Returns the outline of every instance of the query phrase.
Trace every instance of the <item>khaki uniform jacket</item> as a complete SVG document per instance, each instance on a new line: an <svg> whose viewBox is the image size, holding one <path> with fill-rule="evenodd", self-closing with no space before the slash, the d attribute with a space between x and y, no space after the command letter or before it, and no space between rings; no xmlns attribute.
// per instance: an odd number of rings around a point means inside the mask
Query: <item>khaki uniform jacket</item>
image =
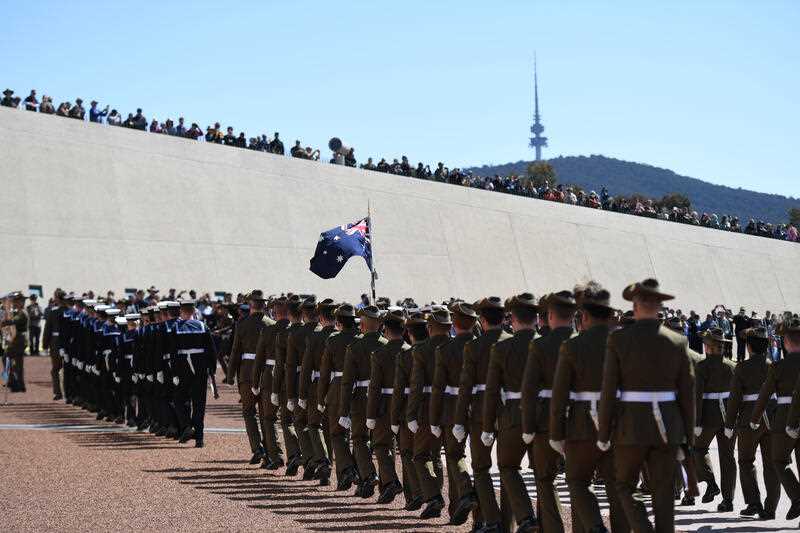
<svg viewBox="0 0 800 533"><path fill-rule="evenodd" d="M756 401L742 401L743 396L758 395L767 377L771 362L764 353L760 355L752 355L747 359L736 364L730 386L730 395L727 405L725 427L732 429L736 427L749 429L749 424L753 409L756 405Z"/></svg>
<svg viewBox="0 0 800 533"><path fill-rule="evenodd" d="M465 345L475 338L470 331L456 336L448 342L438 347L435 353L435 365L429 410L430 424L434 426L449 426L454 424L456 406L457 402Z"/></svg>
<svg viewBox="0 0 800 533"><path fill-rule="evenodd" d="M391 424L399 426L406 422L406 417L407 399L410 392L410 380L413 363L413 347L408 345L404 345L396 357L396 363L394 376L393 391L391 402L391 412L390 416Z"/></svg>
<svg viewBox="0 0 800 533"><path fill-rule="evenodd" d="M591 401L570 401L570 392L601 392L603 369L606 352L606 343L610 328L606 325L598 325L585 330L579 335L565 341L561 344L552 392L552 398L550 403L549 434L551 440L588 440L595 443L597 436L597 432L591 412Z"/></svg>
<svg viewBox="0 0 800 533"><path fill-rule="evenodd" d="M259 339L262 331L266 326L263 313L259 312L248 315L237 324L232 347L230 363L228 369L228 380L232 380L235 375L239 383L249 383L253 375L253 368L255 364L255 358L244 359L242 354L252 354L255 356Z"/></svg>
<svg viewBox="0 0 800 533"><path fill-rule="evenodd" d="M297 322L295 323L290 323L288 327L276 333L274 353L275 359L275 365L273 372L272 393L280 395L286 393L286 359L288 348L288 340L290 335L303 327L303 323Z"/></svg>
<svg viewBox="0 0 800 533"><path fill-rule="evenodd" d="M540 398L540 391L552 391L559 354L561 344L575 335L571 327L564 327L551 330L547 336L533 339L530 343L527 363L525 367L522 385L522 398L521 405L523 433L533 434L538 433L546 434L549 430L549 398Z"/></svg>
<svg viewBox="0 0 800 533"><path fill-rule="evenodd" d="M370 366L370 383L368 388L366 414L367 419L377 419L389 414L390 406L394 391L395 375L398 355L402 350L410 348L402 339L387 340L385 345L379 347L372 352Z"/></svg>
<svg viewBox="0 0 800 533"><path fill-rule="evenodd" d="M406 419L409 422L415 419L421 427L428 423L430 396L430 392L433 382L435 366L435 352L438 347L449 341L450 337L446 335L437 335L413 346L412 351L413 362L410 380L410 391L406 407Z"/></svg>
<svg viewBox="0 0 800 533"><path fill-rule="evenodd" d="M322 364L322 360L326 344L328 339L335 331L334 326L325 326L317 325L315 329L308 337L302 363L298 393L298 398L307 401L309 405L309 409L316 408L316 403L324 403L318 401L316 394L321 375Z"/></svg>
<svg viewBox="0 0 800 533"><path fill-rule="evenodd" d="M482 425L482 419L484 396L491 352L492 347L498 342L511 338L511 336L500 328L487 330L483 335L465 343L462 367L459 382L459 388L453 423L466 426L468 417Z"/></svg>
<svg viewBox="0 0 800 533"><path fill-rule="evenodd" d="M357 331L353 329L343 331L338 331L331 334L326 343L321 364L321 375L317 391L317 403L323 405L330 405L333 409L338 409L341 377L335 377L333 373L343 373L347 348L357 337Z"/></svg>
<svg viewBox="0 0 800 533"><path fill-rule="evenodd" d="M275 321L265 316L264 319L265 326L260 335L256 350L256 358L252 370L253 374L251 383L256 384L262 383L262 374L267 373L264 375L265 383L271 385L274 368L275 354L275 340L279 331L286 329L289 323L286 319Z"/></svg>
<svg viewBox="0 0 800 533"><path fill-rule="evenodd" d="M609 336L603 374L603 385L599 411L599 424L598 441L608 442L614 428L614 443L625 445L660 446L664 444L654 417L652 404L648 402L617 402L617 391L676 391L677 401L658 403L666 430L668 445L679 445L685 441L691 445L694 441L695 409L695 378L693 364L689 354L687 338L660 325L659 320L639 320L626 328L612 332Z"/></svg>
<svg viewBox="0 0 800 533"><path fill-rule="evenodd" d="M503 392L522 392L524 372L529 358L529 346L535 335L535 330L518 330L514 335L498 342L491 347L482 412L483 414L482 427L484 432L493 433L497 430L505 430L522 425L521 399L502 401ZM498 422L498 412L502 413Z"/></svg>
<svg viewBox="0 0 800 533"><path fill-rule="evenodd" d="M351 404L353 408L353 413L364 414L366 409L367 386L356 386L358 382L369 381L371 371L371 356L373 351L385 345L388 341L378 332L371 332L360 335L347 349L341 387L341 391L339 411L341 417L351 417Z"/></svg>
<svg viewBox="0 0 800 533"><path fill-rule="evenodd" d="M726 404L724 400L710 399L703 399L703 393L722 393L729 392L736 364L721 355L707 355L705 359L697 363L695 367L696 385L696 426L713 428L724 426L725 409L721 408Z"/></svg>
<svg viewBox="0 0 800 533"><path fill-rule="evenodd" d="M776 394L778 398L785 397L793 397L800 372L800 353L788 353L784 358L770 365L767 377L759 393L759 397L751 415L750 422L760 424L763 413L772 395ZM779 404L776 409L774 421L771 426L771 433L784 434L790 408L790 404Z"/></svg>
<svg viewBox="0 0 800 533"><path fill-rule="evenodd" d="M287 339L287 346L285 366L286 388L287 398L296 400L298 398L303 358L307 347L307 342L315 330L318 324L317 322L305 323L299 328L291 332Z"/></svg>
<svg viewBox="0 0 800 533"><path fill-rule="evenodd" d="M792 397L792 401L787 416L786 427L797 428L800 426L800 375L798 378Z"/></svg>

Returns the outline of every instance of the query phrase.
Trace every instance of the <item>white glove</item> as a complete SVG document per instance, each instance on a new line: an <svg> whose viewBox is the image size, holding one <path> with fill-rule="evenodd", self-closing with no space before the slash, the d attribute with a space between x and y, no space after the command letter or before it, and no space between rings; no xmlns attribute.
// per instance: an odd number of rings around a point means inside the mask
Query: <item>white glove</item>
<svg viewBox="0 0 800 533"><path fill-rule="evenodd" d="M117 384L121 383L121 379L115 372L114 374L114 379Z"/></svg>
<svg viewBox="0 0 800 533"><path fill-rule="evenodd" d="M483 432L482 432L480 437L483 444L487 447L491 447L493 443L495 438L493 433Z"/></svg>
<svg viewBox="0 0 800 533"><path fill-rule="evenodd" d="M523 442L527 445L530 445L533 441L535 435L530 433L524 433L522 434L522 438Z"/></svg>
<svg viewBox="0 0 800 533"><path fill-rule="evenodd" d="M734 430L730 428L726 428L725 427L724 432L726 438L730 439L732 438L734 434Z"/></svg>
<svg viewBox="0 0 800 533"><path fill-rule="evenodd" d="M178 376L174 376L172 380L173 384L176 386L178 386L180 382L180 380Z"/></svg>
<svg viewBox="0 0 800 533"><path fill-rule="evenodd" d="M80 361L76 361L73 366L76 366L79 370L83 370L84 368L84 364Z"/></svg>
<svg viewBox="0 0 800 533"><path fill-rule="evenodd" d="M83 367L79 369L82 370L86 372L88 374L92 373L92 369L91 365L86 365Z"/></svg>
<svg viewBox="0 0 800 533"><path fill-rule="evenodd" d="M62 358L68 358L68 357L65 350L63 348L59 348L59 354ZM68 359L67 360L67 362L69 362Z"/></svg>
<svg viewBox="0 0 800 533"><path fill-rule="evenodd" d="M430 428L431 433L437 438L441 438L442 431L440 426L437 426L431 425Z"/></svg>
<svg viewBox="0 0 800 533"><path fill-rule="evenodd" d="M552 448L562 456L565 457L565 444L563 440L555 441L557 440L549 440L549 443L551 447Z"/></svg>
<svg viewBox="0 0 800 533"><path fill-rule="evenodd" d="M279 395L276 393L271 393L270 397L270 401L275 407L279 406Z"/></svg>
<svg viewBox="0 0 800 533"><path fill-rule="evenodd" d="M260 388L251 387L251 391L254 396L259 396L260 392Z"/></svg>
<svg viewBox="0 0 800 533"><path fill-rule="evenodd" d="M466 437L466 432L464 426L459 424L455 424L452 429L452 433L458 442L462 442Z"/></svg>
<svg viewBox="0 0 800 533"><path fill-rule="evenodd" d="M307 401L303 399L298 399L297 404L298 402L298 405L301 409L306 410L307 408Z"/></svg>
<svg viewBox="0 0 800 533"><path fill-rule="evenodd" d="M412 420L407 423L408 430L409 429L412 433L416 434L419 428L418 422L416 420Z"/></svg>
<svg viewBox="0 0 800 533"><path fill-rule="evenodd" d="M321 404L317 404L317 410L321 413L325 411L325 405Z"/></svg>
<svg viewBox="0 0 800 533"><path fill-rule="evenodd" d="M749 425L752 430L758 430L760 426L760 424L755 424L757 423L750 422Z"/></svg>
<svg viewBox="0 0 800 533"><path fill-rule="evenodd" d="M154 376L151 374L146 376L147 381L151 382L151 384L154 380Z"/></svg>
<svg viewBox="0 0 800 533"><path fill-rule="evenodd" d="M394 434L398 434L399 432L400 426L398 425L391 425L391 430Z"/></svg>
<svg viewBox="0 0 800 533"><path fill-rule="evenodd" d="M133 374L131 377L131 381L135 384L138 383L139 378L137 374Z"/></svg>
<svg viewBox="0 0 800 533"><path fill-rule="evenodd" d="M800 427L796 428L792 428L788 426L785 429L786 434L791 438L797 440L800 436Z"/></svg>
<svg viewBox="0 0 800 533"><path fill-rule="evenodd" d="M92 371L96 376L100 376L100 369L96 366L93 365L92 370Z"/></svg>
<svg viewBox="0 0 800 533"><path fill-rule="evenodd" d="M162 384L164 383L164 375L163 371L158 371L156 377L157 381Z"/></svg>
<svg viewBox="0 0 800 533"><path fill-rule="evenodd" d="M600 441L597 441L597 446L601 451L605 452L609 450L611 445L612 444L608 441L604 442Z"/></svg>
<svg viewBox="0 0 800 533"><path fill-rule="evenodd" d="M287 402L287 409L291 412L293 412L295 408L295 400L293 399L288 399Z"/></svg>
<svg viewBox="0 0 800 533"><path fill-rule="evenodd" d="M702 433L703 428L700 426L695 426L694 431L694 433L695 437L699 437Z"/></svg>
<svg viewBox="0 0 800 533"><path fill-rule="evenodd" d="M366 427L370 430L374 430L376 426L376 420L374 419L367 418L365 423Z"/></svg>
<svg viewBox="0 0 800 533"><path fill-rule="evenodd" d="M338 420L338 424L342 427L346 429L350 429L351 427L351 419L348 417L341 416Z"/></svg>

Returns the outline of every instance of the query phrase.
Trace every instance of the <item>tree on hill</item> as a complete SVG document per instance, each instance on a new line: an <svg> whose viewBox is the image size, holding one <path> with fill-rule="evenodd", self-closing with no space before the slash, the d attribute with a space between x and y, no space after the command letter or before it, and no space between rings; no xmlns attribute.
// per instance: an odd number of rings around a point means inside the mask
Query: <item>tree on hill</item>
<svg viewBox="0 0 800 533"><path fill-rule="evenodd" d="M527 176L535 187L540 188L546 185L552 188L557 182L555 170L548 162L534 162L529 164L526 171Z"/></svg>
<svg viewBox="0 0 800 533"><path fill-rule="evenodd" d="M790 208L788 212L789 220L789 224L790 224L796 227L800 227L800 208Z"/></svg>
<svg viewBox="0 0 800 533"><path fill-rule="evenodd" d="M671 193L666 195L665 195L658 201L656 203L658 207L665 207L669 209L676 207L688 209L691 207L691 201L686 195L678 193Z"/></svg>

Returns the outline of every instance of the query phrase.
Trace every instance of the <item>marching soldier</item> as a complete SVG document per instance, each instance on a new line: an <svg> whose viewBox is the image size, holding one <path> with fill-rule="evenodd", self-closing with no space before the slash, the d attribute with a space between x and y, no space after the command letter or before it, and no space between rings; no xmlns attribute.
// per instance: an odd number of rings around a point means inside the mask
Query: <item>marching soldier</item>
<svg viewBox="0 0 800 533"><path fill-rule="evenodd" d="M355 319L355 310L351 304L343 303L336 310L334 314L337 331L328 338L322 358L321 374L317 391L317 408L320 413L326 412L337 477L337 491L348 490L358 479L358 471L348 444L348 429L339 424L341 386L347 350L358 334Z"/></svg>
<svg viewBox="0 0 800 533"><path fill-rule="evenodd" d="M317 311L319 318L319 323L308 338L302 362L298 392L298 406L307 412L307 430L310 444L313 455L312 464L321 486L326 486L330 483L331 467L330 444L328 425L323 423L323 413L317 409L317 405L324 402L318 402L318 395L322 366L322 360L328 338L336 331L334 313L336 305L332 299L325 299L317 304Z"/></svg>
<svg viewBox="0 0 800 533"><path fill-rule="evenodd" d="M489 297L478 301L473 306L479 317L482 335L465 343L457 397L453 419L452 435L459 441L465 441L468 434L470 439L471 466L473 473L473 481L479 504L478 513L483 524L483 531L491 533L500 531L502 520L489 470L492 465L491 446L485 446L481 439L483 423L483 407L491 350L495 343L511 338L502 328L505 313L503 301L498 297Z"/></svg>
<svg viewBox="0 0 800 533"><path fill-rule="evenodd" d="M737 363L732 381L725 422L725 434L728 439L733 439L735 429L738 451L738 463L741 485L746 507L739 513L743 516L758 516L763 520L774 519L780 495L780 483L772 461L769 429L774 421L774 404L770 405L764 416L764 422L756 431L750 428L749 421L760 390L766 379L772 361L766 356L770 341L765 327L756 327L744 331L742 336L750 358ZM756 476L755 464L756 452L760 446L766 498L762 503Z"/></svg>
<svg viewBox="0 0 800 533"><path fill-rule="evenodd" d="M448 485L450 525L461 525L466 521L470 513L478 507L478 501L465 463L465 439L458 440L452 432L456 404L458 396L465 344L474 339L472 331L478 315L470 304L456 301L449 308L456 336L450 341L439 346L435 353L435 364L429 412L431 433L436 437L442 439L445 451Z"/></svg>
<svg viewBox="0 0 800 533"><path fill-rule="evenodd" d="M391 309L383 317L385 345L377 347L371 354L369 383L366 408L366 426L372 433L373 450L378 464L380 488L380 494L377 502L381 504L391 503L397 494L403 493L403 488L398 479L395 468L394 447L390 416L390 404L394 392L395 372L400 351L411 348L404 341L404 314L402 309Z"/></svg>
<svg viewBox="0 0 800 533"><path fill-rule="evenodd" d="M357 315L360 319L361 334L347 347L344 365L339 403L339 425L351 430L352 446L359 474L359 484L356 495L366 499L374 494L376 478L376 473L368 443L369 433L366 423L366 404L370 373L370 359L373 351L385 345L387 341L380 334L381 312L376 306L370 305L357 310Z"/></svg>
<svg viewBox="0 0 800 533"><path fill-rule="evenodd" d="M27 341L28 323L28 316L24 309L25 297L21 292L14 292L7 296L6 314L2 323L4 340L7 342L6 355L11 361L11 371L9 375L8 386L11 392L26 392L26 388L24 376L24 358Z"/></svg>
<svg viewBox="0 0 800 533"><path fill-rule="evenodd" d="M403 510L414 511L421 509L423 502L423 496L418 474L413 462L414 436L407 425L406 410L407 398L410 391L410 381L413 359L412 353L413 347L426 341L428 337L425 317L420 313L412 313L405 319L404 327L413 346L404 346L397 355L394 376L390 409L391 431L397 435L398 449L401 459L403 478L403 491L406 504Z"/></svg>
<svg viewBox="0 0 800 533"><path fill-rule="evenodd" d="M287 328L277 332L275 339L275 364L273 375L272 391L270 395L270 400L274 406L278 407L280 422L288 459L285 475L290 476L297 475L301 462L301 457L298 439L296 434L292 412L287 406L286 385L288 378L288 370L286 366L286 359L288 339L291 334L302 327L301 301L299 296L293 294L289 299L287 304L289 323ZM296 372L292 368L292 378Z"/></svg>
<svg viewBox="0 0 800 533"><path fill-rule="evenodd" d="M491 348L484 395L481 440L485 447L490 448L495 439L495 431L498 432L497 460L503 489L508 499L512 514L517 522L517 533L536 531L539 525L525 485L519 472L521 461L527 452L530 443L523 441L523 415L521 407L523 380L529 355L529 347L535 336L538 307L534 296L529 293L522 293L507 300L505 307L510 312L513 336L499 340ZM487 527L491 527L495 530L505 530L497 524L487 523Z"/></svg>
<svg viewBox="0 0 800 533"><path fill-rule="evenodd" d="M254 465L258 464L265 458L265 450L262 444L262 439L256 415L256 406L258 399L256 394L257 384L252 383L253 367L255 362L257 345L263 330L266 326L264 319L265 298L261 290L256 289L251 292L248 297L251 312L236 325L230 360L227 370L226 382L231 385L237 382L240 396L243 419L252 454L249 464Z"/></svg>
<svg viewBox="0 0 800 533"><path fill-rule="evenodd" d="M278 408L272 401L272 388L274 381L276 339L279 333L284 332L289 326L287 299L283 296L273 301L272 307L274 315L274 320L265 318L265 326L260 335L257 345L255 362L252 369L253 373L252 383L258 393L259 403L259 413L266 456L262 461L261 469L276 470L284 465L282 449L278 440L276 427Z"/></svg>
<svg viewBox="0 0 800 533"><path fill-rule="evenodd" d="M525 367L521 391L521 402L523 438L524 442L533 445L533 457L537 491L537 505L543 529L548 532L563 531L560 502L554 486L563 450L556 450L550 445L549 430L550 398L561 344L574 336L573 323L577 306L573 295L569 290L549 294L539 306L546 309L549 332L546 336L531 340L530 351Z"/></svg>
<svg viewBox="0 0 800 533"><path fill-rule="evenodd" d="M618 493L628 521L634 531L652 531L644 505L633 498L640 472L645 465L649 472L656 532L674 532L674 483L679 447L685 443L691 446L694 440L695 399L694 394L694 371L688 352L688 339L660 325L658 317L662 302L674 298L662 291L656 279L647 279L627 287L623 292L623 299L633 302L634 323L609 335L603 373L603 385L599 408L598 447L603 451L609 450L613 439L615 476ZM625 408L617 409L618 400Z"/></svg>
<svg viewBox="0 0 800 533"><path fill-rule="evenodd" d="M313 459L314 453L307 427L308 417L306 408L298 405L298 395L299 383L302 378L302 363L308 339L315 330L318 324L317 305L316 297L312 295L304 299L301 305L301 312L304 325L290 334L287 340L286 369L287 381L286 379L287 409L293 412L294 427L297 434L304 480L312 480L316 474Z"/></svg>
<svg viewBox="0 0 800 533"><path fill-rule="evenodd" d="M48 352L51 364L51 372L50 370L54 402L63 399L62 388L60 376L60 372L63 367L63 358L60 352L60 335L59 326L61 323L61 318L68 309L63 299L64 293L61 289L57 289L54 293L53 300L53 306L47 311L43 338L48 348ZM65 372L65 382L66 380L66 370Z"/></svg>
<svg viewBox="0 0 800 533"><path fill-rule="evenodd" d="M578 336L564 341L561 345L553 386L550 408L549 435L553 448L565 454L566 474L574 520L573 530L597 533L606 531L601 515L597 498L590 489L595 469L599 472L604 483L609 501L611 528L614 533L630 532L619 498L614 481L613 460L612 451L602 452L596 447L597 437L598 409L607 338L610 330L609 324L616 312L610 305L610 293L595 283L590 283L576 291L575 297L582 314L582 333Z"/></svg>
<svg viewBox="0 0 800 533"><path fill-rule="evenodd" d="M797 403L792 400L800 375L800 320L794 318L786 321L780 325L778 332L783 338L786 353L784 358L770 365L766 380L761 388L759 396L750 418L750 426L754 431L763 424L763 415L773 394L777 395L777 406L771 429L771 445L772 459L782 485L791 503L785 519L792 520L800 516L800 483L791 468L791 453L800 454L800 442L797 438ZM789 413L792 404L796 404L790 418Z"/></svg>
<svg viewBox="0 0 800 533"><path fill-rule="evenodd" d="M706 481L707 487L702 499L703 503L710 503L720 491L715 479L708 452L711 441L716 438L719 456L721 476L723 501L717 507L718 512L729 512L733 510L733 502L736 480L736 464L733 453L734 440L725 435L724 428L726 406L725 401L730 395L730 386L734 373L735 364L729 359L723 357L728 340L721 329L713 327L704 332L703 339L706 358L696 364L696 419L694 452L698 469L698 481Z"/></svg>

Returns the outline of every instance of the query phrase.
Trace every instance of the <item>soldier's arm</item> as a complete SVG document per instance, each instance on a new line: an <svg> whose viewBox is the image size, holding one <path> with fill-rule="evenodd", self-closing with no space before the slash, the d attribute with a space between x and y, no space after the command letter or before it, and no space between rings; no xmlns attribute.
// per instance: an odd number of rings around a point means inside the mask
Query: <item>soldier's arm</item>
<svg viewBox="0 0 800 533"><path fill-rule="evenodd" d="M465 345L462 365L459 382L459 389L454 417L454 423L460 425L466 425L468 409L471 403L472 391L474 384L475 366L473 342L469 342Z"/></svg>
<svg viewBox="0 0 800 533"><path fill-rule="evenodd" d="M430 425L439 427L442 410L442 400L443 390L445 386L447 368L446 370L445 349L446 344L443 346L437 347L435 351L435 361L433 378L431 392L431 398L429 404L429 413Z"/></svg>
<svg viewBox="0 0 800 533"><path fill-rule="evenodd" d="M560 441L565 439L566 427L566 413L569 400L569 395L574 376L573 355L567 343L562 343L556 368L552 392L552 398L550 403L549 426L550 439Z"/></svg>
<svg viewBox="0 0 800 533"><path fill-rule="evenodd" d="M301 335L298 331L287 338L286 361L285 363L286 367L286 394L288 399L297 399L297 393L296 387L298 379L296 379L297 373L297 368L300 363L299 358L300 343L298 342Z"/></svg>
<svg viewBox="0 0 800 533"><path fill-rule="evenodd" d="M799 375L793 391L792 400L788 412L786 420L786 427L797 428L800 424L800 377Z"/></svg>
<svg viewBox="0 0 800 533"><path fill-rule="evenodd" d="M306 345L303 351L298 389L298 399L307 400L309 385L311 383L313 366L313 353L315 349L314 334L312 333L307 339Z"/></svg>
<svg viewBox="0 0 800 533"><path fill-rule="evenodd" d="M353 352L353 347L349 346L346 350L346 354L342 378L340 384L340 399L339 403L340 409L340 417L350 417L350 407L355 380L357 376L357 366L355 360L356 356Z"/></svg>
<svg viewBox="0 0 800 533"><path fill-rule="evenodd" d="M257 340L256 355L252 370L252 387L259 388L261 381L261 377L266 361L267 337L268 326L260 331L258 342Z"/></svg>
<svg viewBox="0 0 800 533"><path fill-rule="evenodd" d="M696 383L694 366L688 351L688 341L683 340L684 345L679 372L678 387L678 400L684 421L685 433L689 444L693 446L694 440L694 427L699 421L694 418L696 397L694 392Z"/></svg>
<svg viewBox="0 0 800 533"><path fill-rule="evenodd" d="M495 432L496 421L498 405L500 401L500 390L502 382L503 364L503 354L497 349L497 345L491 347L491 349L487 373L486 388L484 393L482 413L483 415L482 427L484 432L491 433Z"/></svg>
<svg viewBox="0 0 800 533"><path fill-rule="evenodd" d="M241 327L237 327L235 330L228 369L226 379L226 383L233 384L235 379L238 377L238 373L241 363L242 350Z"/></svg>
<svg viewBox="0 0 800 533"><path fill-rule="evenodd" d="M366 418L373 419L377 418L378 405L381 393L381 375L380 360L377 349L370 356L370 378L367 394Z"/></svg>
<svg viewBox="0 0 800 533"><path fill-rule="evenodd" d="M206 329L203 336L205 352L205 359L207 366L208 374L213 377L216 372L217 358L217 354L213 339L209 331Z"/></svg>
<svg viewBox="0 0 800 533"><path fill-rule="evenodd" d="M695 382L696 380L695 391L696 420L699 425L702 420L702 414L703 400L702 396L705 389L705 365L702 361L696 365L696 369Z"/></svg>
<svg viewBox="0 0 800 533"><path fill-rule="evenodd" d="M325 405L328 391L331 379L332 365L332 341L330 339L326 341L321 360L320 378L318 382L316 393L317 394L316 403L320 405Z"/></svg>
<svg viewBox="0 0 800 533"><path fill-rule="evenodd" d="M741 375L742 369L742 365L737 365L731 380L730 389L730 394L726 409L725 427L731 429L735 428L742 396L743 383Z"/></svg>
<svg viewBox="0 0 800 533"><path fill-rule="evenodd" d="M523 433L531 434L535 433L537 426L536 414L540 384L540 360L538 347L535 340L530 342L529 347L529 353L523 375L521 398L521 408Z"/></svg>
<svg viewBox="0 0 800 533"><path fill-rule="evenodd" d="M399 426L401 422L403 415L402 411L404 395L404 389L407 384L407 380L402 368L402 359L403 355L402 350L398 354L395 361L395 368L393 390L390 407L390 416L391 424Z"/></svg>
<svg viewBox="0 0 800 533"><path fill-rule="evenodd" d="M608 442L610 438L612 419L616 404L616 398L619 381L620 365L618 351L612 334L608 339L607 343L603 374L603 382L600 401L598 409L599 426L598 435L598 441L603 442Z"/></svg>
<svg viewBox="0 0 800 533"><path fill-rule="evenodd" d="M275 359L275 365L273 369L273 374L272 393L280 395L282 391L285 380L285 339L286 333L284 332L277 333L274 345L275 346L273 355Z"/></svg>
<svg viewBox="0 0 800 533"><path fill-rule="evenodd" d="M753 409L750 420L751 424L759 425L761 422L761 418L771 395L775 392L776 380L775 370L778 365L773 363L769 368L766 380L763 384L759 394L759 397Z"/></svg>
<svg viewBox="0 0 800 533"><path fill-rule="evenodd" d="M406 420L409 422L417 420L419 407L422 399L424 380L424 364L423 355L418 347L412 350L412 366L409 385L410 391L407 402L406 409Z"/></svg>

